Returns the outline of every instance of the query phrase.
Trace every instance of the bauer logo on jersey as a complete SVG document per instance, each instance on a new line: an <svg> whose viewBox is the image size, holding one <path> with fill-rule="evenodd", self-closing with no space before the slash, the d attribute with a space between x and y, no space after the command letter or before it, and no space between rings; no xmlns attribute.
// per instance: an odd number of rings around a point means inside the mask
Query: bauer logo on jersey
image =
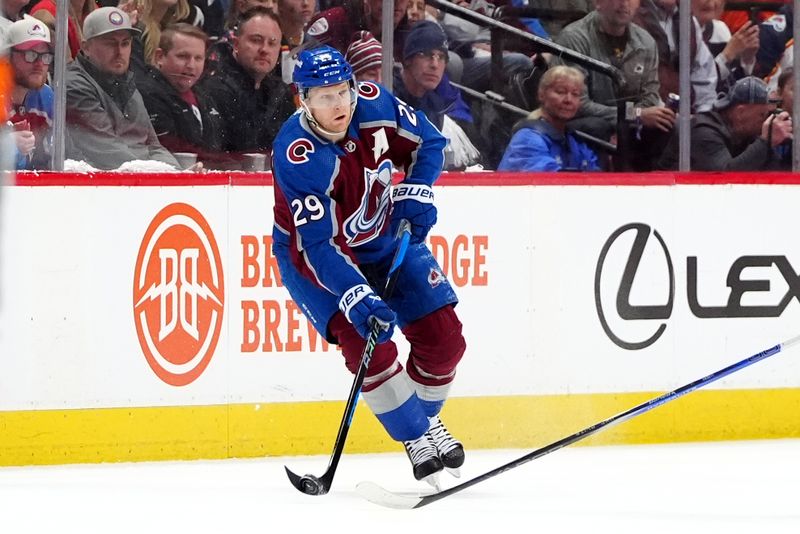
<svg viewBox="0 0 800 534"><path fill-rule="evenodd" d="M383 160L377 170L364 169L364 179L365 185L363 197L357 210L344 221L343 231L349 245L353 247L365 244L379 236L383 228L390 204L390 186L392 178L392 164L390 160Z"/></svg>
<svg viewBox="0 0 800 534"><path fill-rule="evenodd" d="M135 325L142 350L149 365L160 379L173 386L187 385L199 377L211 360L219 338L223 321L224 299L224 283L221 257L213 232L204 217L194 207L181 203L167 205L155 216L146 231L139 250L134 273L133 302Z"/></svg>

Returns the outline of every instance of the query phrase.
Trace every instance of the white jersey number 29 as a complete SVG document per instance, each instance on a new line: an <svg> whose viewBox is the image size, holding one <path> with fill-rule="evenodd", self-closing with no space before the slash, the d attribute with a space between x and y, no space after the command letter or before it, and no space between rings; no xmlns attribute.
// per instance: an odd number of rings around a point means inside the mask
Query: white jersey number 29
<svg viewBox="0 0 800 534"><path fill-rule="evenodd" d="M398 98L397 97L397 102L399 111L401 116L406 116L411 125L415 127L417 126L417 117L413 110L410 107L410 106Z"/></svg>
<svg viewBox="0 0 800 534"><path fill-rule="evenodd" d="M297 199L292 200L291 205L293 209L295 227L301 226L310 221L315 221L323 218L325 212L324 207L317 197L313 195L309 195L305 197L304 201Z"/></svg>

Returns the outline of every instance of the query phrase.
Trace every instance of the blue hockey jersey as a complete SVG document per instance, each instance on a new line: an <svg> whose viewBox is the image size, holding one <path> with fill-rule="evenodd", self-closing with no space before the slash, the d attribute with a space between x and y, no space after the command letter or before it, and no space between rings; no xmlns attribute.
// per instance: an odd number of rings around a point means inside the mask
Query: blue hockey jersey
<svg viewBox="0 0 800 534"><path fill-rule="evenodd" d="M275 201L273 238L277 248L288 247L292 262L299 272L338 297L351 287L367 282L357 265L378 262L391 255L395 247L388 223L391 214L392 166L405 171L405 180L395 188L434 184L443 166L446 140L424 115L393 96L383 87L370 82L361 82L358 86L358 101L345 138L335 143L314 134L303 111L298 111L286 121L273 143L273 165Z"/></svg>

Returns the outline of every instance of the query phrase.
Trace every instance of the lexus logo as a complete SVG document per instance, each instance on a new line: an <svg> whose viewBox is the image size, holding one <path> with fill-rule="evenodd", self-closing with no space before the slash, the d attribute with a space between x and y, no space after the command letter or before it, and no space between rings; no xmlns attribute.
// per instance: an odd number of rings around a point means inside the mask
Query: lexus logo
<svg viewBox="0 0 800 534"><path fill-rule="evenodd" d="M602 283L603 271L609 252L620 237L629 232L635 232L633 243L629 252L622 271L615 299L617 315L624 320L638 320L647 319L664 321L670 317L673 308L675 289L675 279L672 261L667 247L659 232L642 223L630 223L619 228L607 239L601 251L596 266L594 287L596 308L601 325L608 337L617 345L627 350L637 350L645 348L656 342L666 329L666 322L662 322L649 337L642 340L625 340L612 331L603 308ZM652 233L664 256L668 273L668 292L666 303L659 305L634 305L630 303L631 292L646 246Z"/></svg>
<svg viewBox="0 0 800 534"><path fill-rule="evenodd" d="M629 350L641 350L655 343L664 332L673 310L676 282L671 256L666 243L658 231L643 223L629 223L614 231L603 246L596 264L594 287L596 309L600 323L607 336L619 347ZM714 305L700 302L698 295L709 293L699 289L698 256L686 256L686 280L685 291L689 312L698 319L779 318L794 299L800 302L800 277L785 255L743 255L732 261L723 284L729 288L727 302ZM640 287L657 304L635 305L631 303L631 294L634 287ZM771 276L779 275L784 284L777 284L775 292L770 278L755 278L763 275L764 269L772 269ZM710 281L712 287L720 287L719 277ZM625 244L630 243L629 232L633 238L629 251ZM658 324L633 322L655 320ZM658 301L662 293L666 302ZM644 257L647 267L642 267Z"/></svg>

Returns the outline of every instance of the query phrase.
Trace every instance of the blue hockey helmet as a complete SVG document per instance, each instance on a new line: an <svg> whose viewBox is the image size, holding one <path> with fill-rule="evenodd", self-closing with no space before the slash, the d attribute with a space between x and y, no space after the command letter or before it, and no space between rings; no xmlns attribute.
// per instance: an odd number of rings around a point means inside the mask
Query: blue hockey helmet
<svg viewBox="0 0 800 534"><path fill-rule="evenodd" d="M354 75L350 65L339 51L329 46L323 46L313 49L303 50L298 53L293 73L293 81L299 97L301 106L310 124L330 139L338 139L343 133L331 132L325 129L319 124L307 102L309 90L318 87L332 86L342 83L347 83L349 87L351 120L356 107L358 92Z"/></svg>
<svg viewBox="0 0 800 534"><path fill-rule="evenodd" d="M339 84L343 82L353 82L353 71L350 65L339 51L329 46L323 46L318 48L303 50L298 54L293 73L293 82L296 86L299 93L302 97L309 88Z"/></svg>

